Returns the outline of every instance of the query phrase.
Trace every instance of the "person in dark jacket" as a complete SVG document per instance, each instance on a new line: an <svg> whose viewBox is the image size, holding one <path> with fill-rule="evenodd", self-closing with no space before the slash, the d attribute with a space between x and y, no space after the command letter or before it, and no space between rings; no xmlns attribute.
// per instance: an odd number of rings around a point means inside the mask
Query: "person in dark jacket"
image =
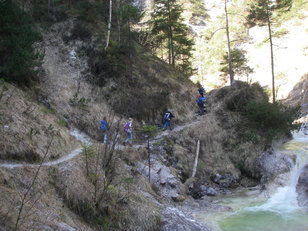
<svg viewBox="0 0 308 231"><path fill-rule="evenodd" d="M171 111L170 109L167 109L164 114L163 121L164 125L163 126L164 131L169 125L170 130L172 130L172 126L171 119L175 117L174 116Z"/></svg>

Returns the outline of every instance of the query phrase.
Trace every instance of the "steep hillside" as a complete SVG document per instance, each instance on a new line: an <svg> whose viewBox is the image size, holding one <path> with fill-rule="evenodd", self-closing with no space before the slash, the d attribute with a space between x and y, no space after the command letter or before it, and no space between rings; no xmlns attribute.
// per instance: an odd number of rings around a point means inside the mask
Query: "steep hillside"
<svg viewBox="0 0 308 231"><path fill-rule="evenodd" d="M291 105L301 105L302 112L302 116L306 116L308 113L308 73L301 78L301 79L294 87L290 93L286 101L286 103L290 104Z"/></svg>
<svg viewBox="0 0 308 231"><path fill-rule="evenodd" d="M289 137L294 115L285 106L269 104L267 96L260 85L237 82L234 86L217 89L207 93L207 113L201 117L196 115L195 97L198 86L173 67L161 61L138 43L126 17L112 27L110 45L106 48L108 5L107 1L52 1L48 4L43 0L21 5L31 14L42 34L42 40L35 44L35 48L44 54L41 67L37 67L38 75L36 80L27 87L4 81L0 81L0 189L0 230L45 230L74 231L119 230L142 231L170 230L209 231L207 225L192 218L191 212L199 209L210 210L229 209L210 203L209 197L238 187L255 186L260 183L264 184L277 174L288 171L293 163L292 157L272 153L271 147L275 145L275 141ZM126 136L123 130L123 123L129 117L133 117L133 147L121 145ZM175 116L172 131L160 129L162 112L169 107ZM99 122L105 116L110 124L107 144L102 144L102 133L99 128ZM195 177L191 177L195 159L196 143L199 139L201 145ZM145 125L156 125L155 135L142 134L138 129ZM130 3L130 1L120 1L116 3Z"/></svg>
<svg viewBox="0 0 308 231"><path fill-rule="evenodd" d="M124 53L107 54L99 48L101 43L94 35L86 40L74 39L72 35L79 21L69 21L54 25L44 36L44 41L41 45L45 50L43 69L44 73L41 77L40 92L46 103L50 105L75 126L85 131L90 135L97 138L99 132L97 123L103 116L119 118L125 116L130 116L140 121L144 120L152 123L159 123L163 112L167 108L171 108L179 122L192 118L194 111L193 99L196 87L187 79L168 67L158 59L149 54L146 50L136 45L134 52L130 58ZM112 58L116 59L116 63L112 63ZM123 65L117 68L116 65Z"/></svg>
<svg viewBox="0 0 308 231"><path fill-rule="evenodd" d="M0 122L1 126L0 135L0 144L1 148L0 153L0 159L7 160L36 161L41 161L43 158L48 159L59 158L65 153L76 147L77 143L71 136L69 132L68 124L64 118L58 115L56 111L43 105L37 101L37 96L35 92L31 92L30 89L26 89L22 90L8 83L2 81L0 87ZM52 140L48 155L46 157L46 150Z"/></svg>

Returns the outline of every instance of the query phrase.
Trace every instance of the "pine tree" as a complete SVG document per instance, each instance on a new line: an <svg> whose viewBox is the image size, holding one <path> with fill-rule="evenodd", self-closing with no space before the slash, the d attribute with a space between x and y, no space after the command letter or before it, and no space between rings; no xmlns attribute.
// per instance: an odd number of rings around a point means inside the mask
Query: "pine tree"
<svg viewBox="0 0 308 231"><path fill-rule="evenodd" d="M5 0L0 2L0 73L0 77L2 77L9 81L14 81L20 83L29 83L29 82L35 74L34 69L35 66L39 65L39 54L35 52L32 46L34 42L38 41L40 38L40 34L34 29L34 25L29 15L18 7L12 0Z"/></svg>
<svg viewBox="0 0 308 231"><path fill-rule="evenodd" d="M178 68L188 74L192 74L191 62L190 60L192 56L191 51L192 51L193 43L192 39L188 39L188 27L183 23L183 19L181 18L181 14L183 10L176 0L154 0L154 10L152 14L152 22L151 20L152 29L151 29L157 49L157 53L161 53L162 59L164 59L165 50L167 50L167 59L168 63Z"/></svg>
<svg viewBox="0 0 308 231"><path fill-rule="evenodd" d="M231 59L232 65L232 75L237 75L242 76L244 75L249 76L247 75L253 72L253 70L247 64L248 61L246 57L245 56L245 51L240 49L233 49L232 48L231 53L232 61ZM223 56L223 61L221 62L221 66L220 71L222 72L222 76L224 81L227 82L226 78L229 73L230 73L229 66L229 55L228 53Z"/></svg>
<svg viewBox="0 0 308 231"><path fill-rule="evenodd" d="M256 25L263 26L267 25L268 29L270 47L271 57L271 61L272 83L272 100L274 104L276 100L275 93L275 81L274 62L273 39L273 29L272 27L275 20L274 16L275 12L282 13L291 9L293 0L251 0L248 11L247 24L251 27Z"/></svg>

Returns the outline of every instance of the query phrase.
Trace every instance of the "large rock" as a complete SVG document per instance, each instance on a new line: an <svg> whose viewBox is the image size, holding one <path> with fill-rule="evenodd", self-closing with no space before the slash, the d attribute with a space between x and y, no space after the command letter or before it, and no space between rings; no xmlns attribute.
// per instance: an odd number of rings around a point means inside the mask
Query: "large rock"
<svg viewBox="0 0 308 231"><path fill-rule="evenodd" d="M294 165L295 159L292 157L288 155L279 152L271 148L266 151L257 159L256 168L259 173L261 177L261 184L264 185L271 181L272 180L277 176L284 173L289 172L290 170Z"/></svg>
<svg viewBox="0 0 308 231"><path fill-rule="evenodd" d="M308 164L306 164L304 168L303 168L298 180L297 187L296 185L296 190L298 194L298 197L297 197L299 205L302 206L308 207Z"/></svg>
<svg viewBox="0 0 308 231"><path fill-rule="evenodd" d="M162 226L161 229L163 231L209 231L210 229L204 224L194 219L188 215L176 208L168 207L162 212L161 221Z"/></svg>

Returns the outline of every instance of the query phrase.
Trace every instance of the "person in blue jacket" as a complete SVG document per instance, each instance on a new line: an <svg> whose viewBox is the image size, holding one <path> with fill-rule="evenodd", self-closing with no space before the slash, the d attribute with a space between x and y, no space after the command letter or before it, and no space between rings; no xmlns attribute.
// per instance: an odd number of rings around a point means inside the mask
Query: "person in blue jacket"
<svg viewBox="0 0 308 231"><path fill-rule="evenodd" d="M100 129L102 130L103 136L103 143L106 144L107 142L107 138L108 124L105 116L103 119L103 120L100 121Z"/></svg>
<svg viewBox="0 0 308 231"><path fill-rule="evenodd" d="M200 94L200 95L196 101L197 104L199 109L199 115L203 115L205 112L205 101L207 98L203 95Z"/></svg>

